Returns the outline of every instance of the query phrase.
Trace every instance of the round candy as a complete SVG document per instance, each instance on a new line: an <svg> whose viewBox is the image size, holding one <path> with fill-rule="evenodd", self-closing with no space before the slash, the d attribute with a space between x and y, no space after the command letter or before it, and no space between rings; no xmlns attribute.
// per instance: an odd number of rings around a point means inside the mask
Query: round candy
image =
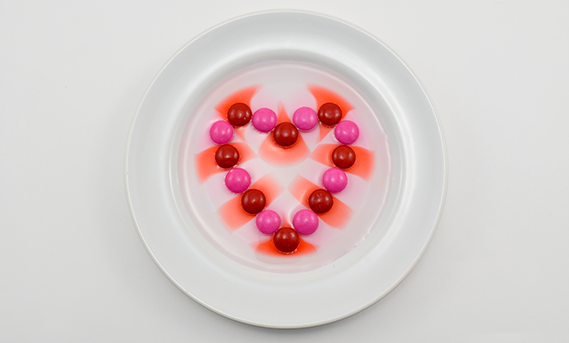
<svg viewBox="0 0 569 343"><path fill-rule="evenodd" d="M284 147L288 147L293 145L298 140L299 134L298 130L292 123L284 122L277 125L273 132L273 136L277 144Z"/></svg>
<svg viewBox="0 0 569 343"><path fill-rule="evenodd" d="M310 208L316 213L323 213L327 212L332 208L334 200L332 194L328 191L324 189L318 189L311 193L308 199L308 203Z"/></svg>
<svg viewBox="0 0 569 343"><path fill-rule="evenodd" d="M251 110L249 106L243 103L236 103L231 106L228 111L227 116L229 122L234 126L242 126L248 124L251 119L252 115Z"/></svg>
<svg viewBox="0 0 569 343"><path fill-rule="evenodd" d="M256 214L261 212L265 208L266 202L266 198L264 194L260 190L256 189L248 189L243 195L241 199L241 203L243 208L247 213L252 214Z"/></svg>
<svg viewBox="0 0 569 343"><path fill-rule="evenodd" d="M227 174L225 178L225 182L226 186L231 192L236 193L241 193L245 191L250 186L251 182L251 178L249 174L246 170L239 168L232 168Z"/></svg>
<svg viewBox="0 0 569 343"><path fill-rule="evenodd" d="M259 231L265 234L272 234L278 230L281 224L281 219L277 213L271 210L265 210L258 214L256 218L256 225Z"/></svg>
<svg viewBox="0 0 569 343"><path fill-rule="evenodd" d="M318 122L318 117L316 113L312 108L306 107L301 107L294 112L293 118L293 122L299 130L306 131L310 131L314 129Z"/></svg>
<svg viewBox="0 0 569 343"><path fill-rule="evenodd" d="M327 126L333 126L337 124L341 121L342 117L342 111L339 106L333 103L324 103L319 109L318 113L318 117L321 123Z"/></svg>
<svg viewBox="0 0 569 343"><path fill-rule="evenodd" d="M210 131L210 137L214 143L219 144L225 144L229 143L232 139L234 132L233 128L228 122L224 121L217 121L211 126Z"/></svg>
<svg viewBox="0 0 569 343"><path fill-rule="evenodd" d="M345 120L339 123L336 127L334 131L335 137L340 143L348 145L354 143L358 139L359 135L359 131L358 127L354 122Z"/></svg>
<svg viewBox="0 0 569 343"><path fill-rule="evenodd" d="M230 168L237 164L240 156L238 150L234 147L230 145L222 145L216 150L215 157L216 163L222 168Z"/></svg>
<svg viewBox="0 0 569 343"><path fill-rule="evenodd" d="M347 186L348 180L345 172L338 168L329 168L324 174L322 180L323 185L329 192L333 193L337 193L342 191Z"/></svg>
<svg viewBox="0 0 569 343"><path fill-rule="evenodd" d="M289 227L282 227L277 231L273 237L273 241L275 246L280 252L285 253L291 253L295 251L298 247L300 242L300 238L295 230Z"/></svg>
<svg viewBox="0 0 569 343"><path fill-rule="evenodd" d="M272 131L275 127L277 123L277 116L273 110L266 108L261 108L254 113L252 119L252 123L255 128L256 129L261 132L268 132Z"/></svg>
<svg viewBox="0 0 569 343"><path fill-rule="evenodd" d="M295 215L293 219L293 225L295 229L299 234L304 235L309 235L315 232L318 227L319 219L317 215L312 211L308 209L299 210Z"/></svg>
<svg viewBox="0 0 569 343"><path fill-rule="evenodd" d="M342 145L335 148L332 154L332 160L334 164L339 168L344 169L348 169L354 164L356 159L356 155L353 149L348 146Z"/></svg>

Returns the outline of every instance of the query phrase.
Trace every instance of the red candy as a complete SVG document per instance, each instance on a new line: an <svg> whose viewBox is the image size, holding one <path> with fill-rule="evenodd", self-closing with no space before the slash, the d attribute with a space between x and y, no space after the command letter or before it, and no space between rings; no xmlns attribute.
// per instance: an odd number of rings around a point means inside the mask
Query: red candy
<svg viewBox="0 0 569 343"><path fill-rule="evenodd" d="M318 213L323 213L327 212L332 208L334 200L332 194L328 191L324 189L318 189L311 193L308 199L309 206L313 212Z"/></svg>
<svg viewBox="0 0 569 343"><path fill-rule="evenodd" d="M299 236L295 230L289 227L282 227L274 234L273 239L274 244L277 249L278 250L283 253L291 253L295 251L298 247L300 242Z"/></svg>
<svg viewBox="0 0 569 343"><path fill-rule="evenodd" d="M230 145L222 145L216 150L215 157L216 163L222 168L228 169L236 165L239 160L240 156L238 150L234 147Z"/></svg>
<svg viewBox="0 0 569 343"><path fill-rule="evenodd" d="M335 148L332 154L332 160L334 164L339 168L343 169L347 169L351 167L355 163L356 159L356 155L353 149L348 146L342 145Z"/></svg>
<svg viewBox="0 0 569 343"><path fill-rule="evenodd" d="M277 125L273 132L273 136L277 144L283 147L287 147L291 146L296 143L299 137L299 133L297 128L293 124L286 122Z"/></svg>
<svg viewBox="0 0 569 343"><path fill-rule="evenodd" d="M245 211L250 214L257 214L263 211L266 205L266 198L263 192L257 189L249 189L243 193L241 201L242 206Z"/></svg>
<svg viewBox="0 0 569 343"><path fill-rule="evenodd" d="M228 111L227 116L229 123L235 126L243 126L249 123L252 117L252 112L249 106L243 103L236 103L230 107Z"/></svg>
<svg viewBox="0 0 569 343"><path fill-rule="evenodd" d="M318 113L318 117L320 121L323 125L330 126L334 126L340 122L342 118L342 112L341 108L337 105L333 103L324 103L319 109Z"/></svg>

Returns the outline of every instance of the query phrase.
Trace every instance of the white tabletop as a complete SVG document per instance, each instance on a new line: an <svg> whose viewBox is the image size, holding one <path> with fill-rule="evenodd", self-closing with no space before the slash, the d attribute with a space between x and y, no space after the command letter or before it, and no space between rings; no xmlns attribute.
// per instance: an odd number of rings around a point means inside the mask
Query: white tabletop
<svg viewBox="0 0 569 343"><path fill-rule="evenodd" d="M87 3L70 1L3 2L0 6L0 150L2 159L0 185L0 266L3 276L0 285L0 341L83 342L227 341L238 342L282 342L298 339L315 342L395 341L400 342L563 342L569 339L569 150L569 2L559 1L408 1L388 2L288 1L265 3L249 1L173 2L100 1ZM430 94L442 122L448 151L449 175L446 205L437 231L420 263L393 292L365 311L333 324L302 330L270 330L240 324L209 311L183 294L161 273L143 247L130 216L124 188L124 150L130 123L145 89L164 63L191 38L222 21L250 12L281 8L293 8L323 13L351 22L381 39L407 63Z"/></svg>

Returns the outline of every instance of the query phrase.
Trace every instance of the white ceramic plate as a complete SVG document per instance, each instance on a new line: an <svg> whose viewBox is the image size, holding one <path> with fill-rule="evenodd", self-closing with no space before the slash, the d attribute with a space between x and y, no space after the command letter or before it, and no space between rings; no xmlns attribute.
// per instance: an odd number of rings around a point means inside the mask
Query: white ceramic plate
<svg viewBox="0 0 569 343"><path fill-rule="evenodd" d="M446 173L444 142L436 114L425 92L413 74L395 54L375 38L349 24L324 16L299 12L269 12L246 16L227 22L204 33L182 48L166 65L151 84L140 105L131 129L126 156L126 185L133 218L146 248L165 275L185 293L204 306L224 316L253 325L280 328L297 328L323 324L344 318L369 306L390 292L410 272L425 250L437 224L445 195ZM238 71L273 61L303 63L318 66L342 77L360 92L377 117L389 139L392 168L389 193L379 219L375 221L368 236L348 253L333 262L309 271L280 273L252 268L220 252L197 230L200 222L187 215L180 199L176 175L177 153L182 129L200 101L216 84Z"/></svg>

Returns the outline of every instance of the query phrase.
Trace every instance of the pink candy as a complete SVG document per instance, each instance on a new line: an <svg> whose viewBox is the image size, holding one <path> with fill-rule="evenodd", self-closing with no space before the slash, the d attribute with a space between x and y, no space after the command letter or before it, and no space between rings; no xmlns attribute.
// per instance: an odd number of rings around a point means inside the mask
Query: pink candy
<svg viewBox="0 0 569 343"><path fill-rule="evenodd" d="M302 131L311 131L315 127L318 122L318 117L315 111L308 107L301 107L294 112L293 118L293 122L298 129Z"/></svg>
<svg viewBox="0 0 569 343"><path fill-rule="evenodd" d="M281 223L281 219L277 213L271 210L265 210L258 214L256 218L256 225L259 231L265 234L272 234L277 231L280 227Z"/></svg>
<svg viewBox="0 0 569 343"><path fill-rule="evenodd" d="M335 136L338 141L343 144L348 145L352 144L358 139L359 135L359 128L354 122L345 120L339 123L336 127L334 131Z"/></svg>
<svg viewBox="0 0 569 343"><path fill-rule="evenodd" d="M219 144L227 144L232 140L234 132L232 125L225 121L217 121L211 126L210 131L210 137L214 143Z"/></svg>
<svg viewBox="0 0 569 343"><path fill-rule="evenodd" d="M226 174L225 181L226 186L231 192L236 193L241 193L248 189L251 183L251 178L249 174L246 170L239 168L233 168Z"/></svg>
<svg viewBox="0 0 569 343"><path fill-rule="evenodd" d="M337 193L342 191L347 186L348 180L345 172L338 168L329 168L324 174L322 180L323 185L329 192L333 193Z"/></svg>
<svg viewBox="0 0 569 343"><path fill-rule="evenodd" d="M294 217L292 223L295 230L300 234L305 235L309 235L313 233L317 230L319 222L318 216L312 211L308 209L304 209L297 212Z"/></svg>
<svg viewBox="0 0 569 343"><path fill-rule="evenodd" d="M252 119L252 123L255 128L256 129L261 132L268 132L272 131L275 127L277 123L277 116L273 110L266 108L261 108L254 113Z"/></svg>

